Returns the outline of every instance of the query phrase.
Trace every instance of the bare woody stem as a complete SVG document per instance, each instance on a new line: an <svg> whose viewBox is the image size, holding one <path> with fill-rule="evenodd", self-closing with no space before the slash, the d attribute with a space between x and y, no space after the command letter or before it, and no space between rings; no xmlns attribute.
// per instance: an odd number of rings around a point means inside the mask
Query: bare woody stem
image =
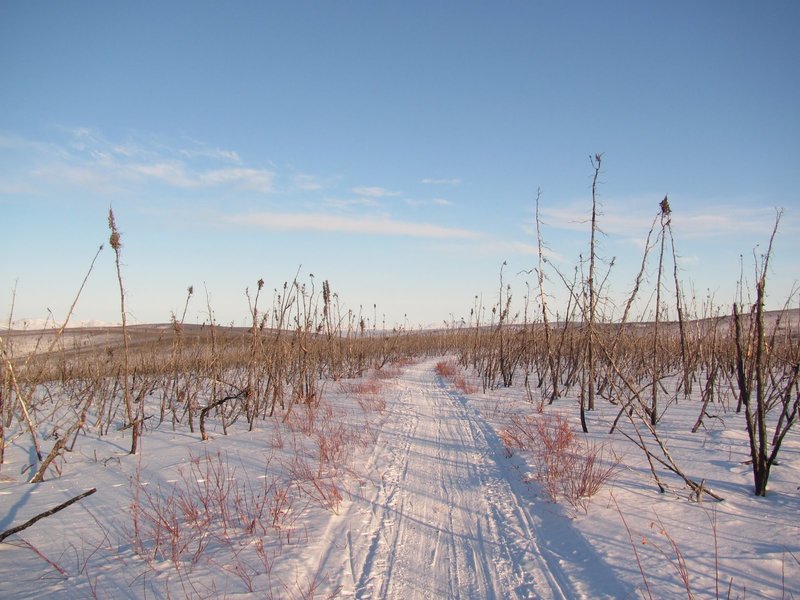
<svg viewBox="0 0 800 600"><path fill-rule="evenodd" d="M128 420L132 427L132 438L130 454L135 454L138 447L138 440L141 429L141 423L134 414L129 387L129 347L125 301L125 293L121 270L120 256L122 247L120 234L117 228L114 216L113 209L109 208L108 223L111 232L109 242L115 254L115 263L120 295L120 302L124 355L124 373L123 390L125 406Z"/></svg>
<svg viewBox="0 0 800 600"><path fill-rule="evenodd" d="M19 526L13 527L0 533L0 543L8 537L28 528L40 520L56 513L79 501L84 498L93 494L97 491L95 487L55 507L37 515Z"/></svg>

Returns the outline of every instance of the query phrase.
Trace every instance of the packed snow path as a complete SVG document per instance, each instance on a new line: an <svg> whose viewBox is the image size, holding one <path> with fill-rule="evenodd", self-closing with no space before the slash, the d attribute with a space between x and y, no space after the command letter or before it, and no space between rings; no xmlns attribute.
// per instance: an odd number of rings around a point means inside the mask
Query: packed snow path
<svg viewBox="0 0 800 600"><path fill-rule="evenodd" d="M435 374L433 361L408 368L397 384L397 392L388 402L389 415L366 466L369 476L337 517L333 517L320 544L318 573L325 573L340 595L364 599L444 599L626 597L630 592L613 579L596 574L605 567L581 536L554 514L553 518L563 522L550 531L559 537L556 550L542 546L540 539L547 527L528 505L535 501L505 453L500 440L482 416ZM593 570L586 580L581 577L583 569ZM574 563L564 569L565 559Z"/></svg>

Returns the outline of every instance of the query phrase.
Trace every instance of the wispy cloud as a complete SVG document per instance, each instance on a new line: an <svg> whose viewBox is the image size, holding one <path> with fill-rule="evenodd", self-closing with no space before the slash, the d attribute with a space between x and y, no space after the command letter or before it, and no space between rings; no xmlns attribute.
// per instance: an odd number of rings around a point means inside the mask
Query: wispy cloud
<svg viewBox="0 0 800 600"><path fill-rule="evenodd" d="M485 254L495 254L503 256L518 255L537 255L537 248L533 245L523 242L493 239L477 244L477 250Z"/></svg>
<svg viewBox="0 0 800 600"><path fill-rule="evenodd" d="M314 176L302 173L297 173L292 178L294 186L298 189L306 191L318 191L323 189L323 185Z"/></svg>
<svg viewBox="0 0 800 600"><path fill-rule="evenodd" d="M376 207L380 205L378 201L373 198L365 197L353 199L339 199L331 198L326 200L324 204L340 210L350 210L354 208L365 207Z"/></svg>
<svg viewBox="0 0 800 600"><path fill-rule="evenodd" d="M538 255L538 251L535 245L525 242L497 238L484 234L480 239L465 241L458 240L454 241L448 241L442 244L441 249L449 254L467 256L493 257L499 260L522 256L527 257L534 257ZM546 248L543 255L550 261L559 262L563 260L562 256Z"/></svg>
<svg viewBox="0 0 800 600"><path fill-rule="evenodd" d="M122 141L108 141L103 135L87 127L65 130L67 138L62 144L28 141L8 135L0 135L0 149L25 149L28 154L26 168L31 177L24 184L18 179L13 182L0 180L0 189L38 189L42 185L79 187L97 192L115 192L130 188L132 184L145 184L155 183L181 189L199 189L225 187L266 194L274 191L275 174L267 169L244 166L237 152L214 148L195 142L188 148L170 148L161 143L133 138Z"/></svg>
<svg viewBox="0 0 800 600"><path fill-rule="evenodd" d="M241 189L265 193L269 193L274 191L273 182L273 173L264 169L242 168L230 168L228 169L222 169L212 170L200 173L197 178L200 187L224 185L225 184L232 184Z"/></svg>
<svg viewBox="0 0 800 600"><path fill-rule="evenodd" d="M132 183L142 183L157 182L174 188L187 189L198 189L228 186L243 190L265 193L274 191L273 180L274 174L266 170L246 168L229 168L194 171L181 162L130 162L122 163L108 159L84 164L62 165L48 165L34 170L32 174L54 184L64 183L74 186L85 186L97 190L127 188Z"/></svg>
<svg viewBox="0 0 800 600"><path fill-rule="evenodd" d="M279 231L308 231L373 235L383 235L440 239L478 239L484 237L479 233L465 229L446 227L429 223L421 223L398 220L388 216L376 217L352 217L319 213L292 213L261 212L257 213L228 216L222 219L229 224Z"/></svg>
<svg viewBox="0 0 800 600"><path fill-rule="evenodd" d="M712 237L728 235L749 234L769 235L776 219L774 208L746 208L721 206L704 206L702 211L677 211L673 206L672 227L676 234L686 238ZM649 197L646 201L637 202L625 201L606 201L600 209L597 226L606 234L633 239L643 238L649 230L657 213L658 204ZM540 212L544 223L550 228L578 231L588 231L590 214L583 202L580 206L576 203L555 207L542 207ZM653 205L650 212L640 207Z"/></svg>
<svg viewBox="0 0 800 600"><path fill-rule="evenodd" d="M401 196L400 192L391 191L381 187L369 186L359 186L352 189L353 193L360 196L364 196L374 198Z"/></svg>
<svg viewBox="0 0 800 600"><path fill-rule="evenodd" d="M188 146L182 147L177 151L179 155L191 160L198 159L208 159L212 161L219 161L236 164L240 164L243 161L238 152L210 145L203 141L192 138L187 138Z"/></svg>
<svg viewBox="0 0 800 600"><path fill-rule="evenodd" d="M429 185L450 185L452 186L461 184L463 180L456 178L425 178L421 180L421 183Z"/></svg>
<svg viewBox="0 0 800 600"><path fill-rule="evenodd" d="M41 156L51 156L56 155L65 158L69 155L59 146L52 143L28 139L18 135L0 131L0 149L6 149L14 151L15 153L20 152Z"/></svg>
<svg viewBox="0 0 800 600"><path fill-rule="evenodd" d="M452 202L443 198L426 199L406 198L403 201L405 204L411 207L420 207L433 205L436 206L448 207L455 206Z"/></svg>
<svg viewBox="0 0 800 600"><path fill-rule="evenodd" d="M199 147L193 148L184 148L179 150L179 154L187 159L204 158L215 160L221 160L233 163L240 163L241 159L238 153L234 151L215 148L200 145Z"/></svg>
<svg viewBox="0 0 800 600"><path fill-rule="evenodd" d="M614 234L635 235L639 232L647 233L653 218L644 215L639 211L614 211L607 202L600 210L601 214L598 218L598 225L605 233ZM577 231L587 231L590 226L591 214L583 203L550 207L541 207L540 211L543 224L549 228Z"/></svg>
<svg viewBox="0 0 800 600"><path fill-rule="evenodd" d="M716 210L712 208L709 212L697 214L677 215L673 216L673 227L688 237L699 237L721 235L734 235L744 233L751 233L769 235L774 225L776 214L774 208L760 208L752 209L721 207Z"/></svg>

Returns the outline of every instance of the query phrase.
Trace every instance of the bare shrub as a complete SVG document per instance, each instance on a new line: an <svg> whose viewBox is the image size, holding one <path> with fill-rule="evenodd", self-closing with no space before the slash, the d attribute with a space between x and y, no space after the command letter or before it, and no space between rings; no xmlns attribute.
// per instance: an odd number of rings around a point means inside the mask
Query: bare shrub
<svg viewBox="0 0 800 600"><path fill-rule="evenodd" d="M340 387L343 393L354 394L378 394L382 389L383 385L380 380L371 378L357 381L341 382Z"/></svg>
<svg viewBox="0 0 800 600"><path fill-rule="evenodd" d="M386 401L381 395L384 385L382 380L378 378L369 378L364 380L343 382L339 385L342 392L355 395L358 403L362 410L367 414L373 412L383 412L386 407Z"/></svg>
<svg viewBox="0 0 800 600"><path fill-rule="evenodd" d="M133 542L137 552L149 560L160 559L169 560L178 568L190 568L198 562L212 543L221 543L227 546L242 536L265 535L271 530L277 533L289 525L293 500L290 482L265 474L271 458L266 460L265 473L256 487L248 482L237 483L236 470L220 451L213 455L206 453L200 457L191 457L188 469L179 469L179 478L170 489L158 485L151 487L135 477L131 510L134 516Z"/></svg>
<svg viewBox="0 0 800 600"><path fill-rule="evenodd" d="M580 439L566 417L559 414L542 413L533 415L513 416L508 426L501 431L500 436L509 454L516 448L532 452L535 465L534 479L543 486L553 501L564 499L575 509L588 510L588 499L597 493L606 482L613 477L617 469L618 461L608 456L604 446Z"/></svg>
<svg viewBox="0 0 800 600"><path fill-rule="evenodd" d="M314 469L301 457L296 454L288 468L292 479L299 491L323 507L337 514L343 497L337 477Z"/></svg>
<svg viewBox="0 0 800 600"><path fill-rule="evenodd" d="M456 374L456 364L452 361L443 361L445 360L437 362L435 369L436 373L441 377L447 379L452 379Z"/></svg>
<svg viewBox="0 0 800 600"><path fill-rule="evenodd" d="M349 428L342 421L328 402L322 400L316 407L309 404L303 405L302 409L294 411L286 423L291 430L300 433L313 440L316 449L319 465L318 470L320 474L326 466L333 466L344 462L348 452L353 445L358 442L358 436Z"/></svg>
<svg viewBox="0 0 800 600"><path fill-rule="evenodd" d="M393 365L388 365L376 370L374 374L377 379L385 380L390 379L397 379L402 373L400 366L395 364L391 364Z"/></svg>
<svg viewBox="0 0 800 600"><path fill-rule="evenodd" d="M461 369L452 359L437 362L435 369L438 376L451 382L456 389L463 394L471 394L476 393L480 390L475 386L467 382Z"/></svg>

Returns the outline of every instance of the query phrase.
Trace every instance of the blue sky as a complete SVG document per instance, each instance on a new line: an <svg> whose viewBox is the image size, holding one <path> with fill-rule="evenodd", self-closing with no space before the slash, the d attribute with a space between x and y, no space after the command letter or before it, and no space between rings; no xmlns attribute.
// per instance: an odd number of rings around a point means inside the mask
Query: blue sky
<svg viewBox="0 0 800 600"><path fill-rule="evenodd" d="M5 2L0 5L0 276L0 317L7 318L16 285L15 318L64 317L96 250L108 238L107 211L111 204L123 236L123 269L132 319L160 323L181 310L187 285L196 287L188 320L206 320L205 289L218 322L242 324L248 319L245 291L263 276L267 290L282 286L299 268L304 282L328 280L344 306L389 324L427 325L468 316L477 294L489 306L496 300L500 269L520 301L534 280L521 272L537 265L533 202L540 188L544 236L552 264L569 275L588 248L592 169L589 156L603 152L599 191L602 256L616 259L610 280L611 297L622 298L630 288L640 262L643 242L661 199L669 194L682 283L699 307L710 293L716 305L730 306L742 262L751 281L754 259L767 243L777 206L784 209L768 286L770 306L781 307L799 280L800 203L796 146L800 133L800 5L796 2L569 2L189 2ZM105 247L77 307L75 319L119 321L113 254ZM556 307L564 295L553 273L549 289ZM649 269L648 291L654 286L655 265Z"/></svg>

